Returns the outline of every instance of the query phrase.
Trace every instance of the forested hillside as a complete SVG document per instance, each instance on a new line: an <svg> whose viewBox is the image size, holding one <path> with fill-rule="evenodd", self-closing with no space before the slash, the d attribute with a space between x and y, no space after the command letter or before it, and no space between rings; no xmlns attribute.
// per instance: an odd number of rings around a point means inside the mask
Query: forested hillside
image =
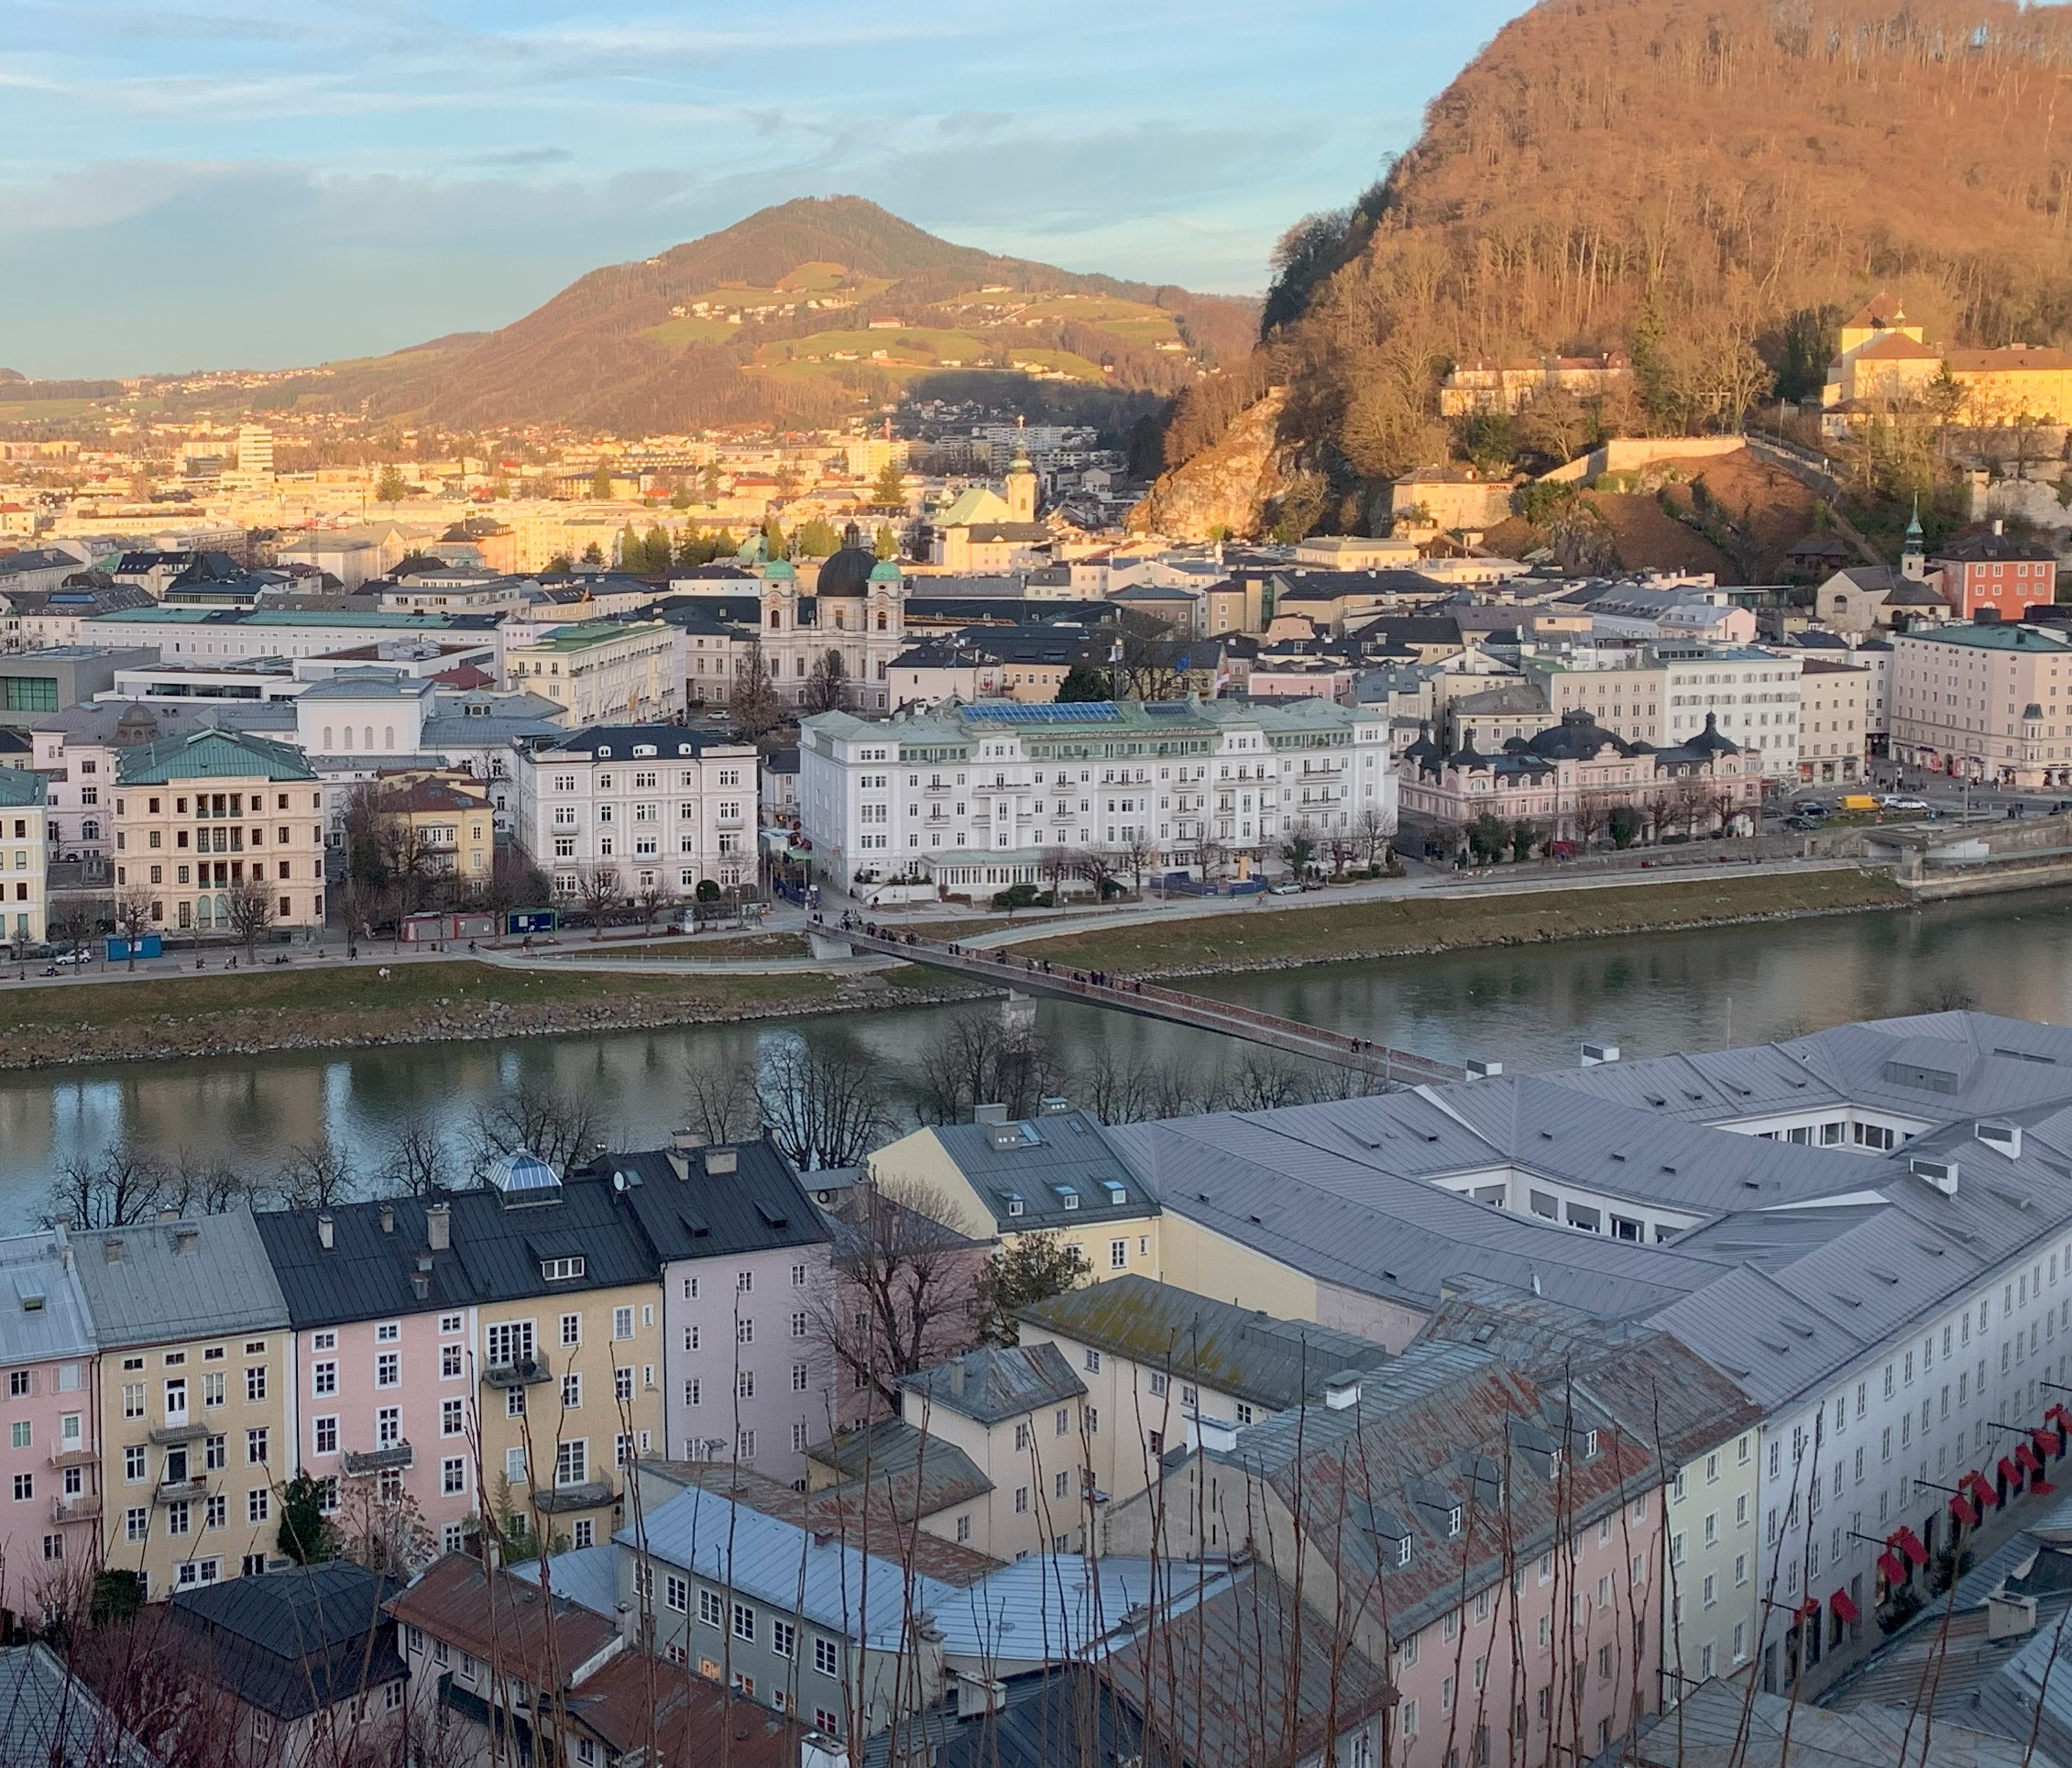
<svg viewBox="0 0 2072 1768"><path fill-rule="evenodd" d="M1634 398L1587 414L1594 429L1675 432L1731 426L1753 400L1816 395L1837 318L1883 287L1935 338L1968 344L2072 342L2072 16L1990 0L1882 7L1855 0L1550 0L1512 22L1430 107L1423 135L1382 182L1345 211L1304 221L1281 244L1262 354L1187 395L1167 435L1169 465L1189 459L1268 384L1288 386L1281 437L1313 470L1310 501L1339 511L1374 481L1473 445L1438 420L1437 382L1453 362L1628 349L1635 358Z"/></svg>

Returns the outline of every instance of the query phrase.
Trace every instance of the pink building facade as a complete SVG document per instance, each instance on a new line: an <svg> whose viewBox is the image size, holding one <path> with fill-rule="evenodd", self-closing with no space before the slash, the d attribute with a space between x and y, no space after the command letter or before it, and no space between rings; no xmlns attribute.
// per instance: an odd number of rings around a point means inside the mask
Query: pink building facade
<svg viewBox="0 0 2072 1768"><path fill-rule="evenodd" d="M8 1620L38 1615L61 1585L90 1573L96 1562L101 1508L96 1393L97 1367L89 1310L74 1272L72 1252L61 1230L0 1238L0 1393L5 1424L0 1430L0 1609Z"/></svg>

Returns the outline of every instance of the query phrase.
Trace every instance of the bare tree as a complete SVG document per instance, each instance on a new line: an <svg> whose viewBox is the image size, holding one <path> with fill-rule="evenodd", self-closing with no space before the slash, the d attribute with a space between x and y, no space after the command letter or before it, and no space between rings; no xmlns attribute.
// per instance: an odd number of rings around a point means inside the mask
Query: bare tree
<svg viewBox="0 0 2072 1768"><path fill-rule="evenodd" d="M1128 873L1133 891L1141 895L1145 873L1156 858L1157 851L1143 827L1132 826L1125 829L1125 839L1120 850L1121 867Z"/></svg>
<svg viewBox="0 0 2072 1768"><path fill-rule="evenodd" d="M978 1104L1002 1103L1014 1118L1033 1115L1040 1100L1061 1084L1062 1068L1049 1044L1030 1027L1009 1027L994 1008L981 1007L957 1015L929 1041L911 1073L910 1083L916 1112L926 1122L948 1123L964 1120Z"/></svg>
<svg viewBox="0 0 2072 1768"><path fill-rule="evenodd" d="M275 913L275 900L269 885L262 878L249 877L231 887L228 898L230 926L244 944L248 962L254 956L257 941L272 928Z"/></svg>
<svg viewBox="0 0 2072 1768"><path fill-rule="evenodd" d="M1354 819L1354 829L1364 854L1364 862L1370 869L1380 865L1389 840L1390 831L1386 816L1378 805L1370 803L1361 807Z"/></svg>
<svg viewBox="0 0 2072 1768"><path fill-rule="evenodd" d="M1230 850L1226 842L1207 833L1204 824L1204 832L1197 844L1201 879L1205 884L1212 884L1227 868L1230 861Z"/></svg>
<svg viewBox="0 0 2072 1768"><path fill-rule="evenodd" d="M1571 815L1571 820L1580 845L1586 851L1596 844L1598 838L1608 826L1612 807L1611 796L1602 791L1591 790L1579 794Z"/></svg>
<svg viewBox="0 0 2072 1768"><path fill-rule="evenodd" d="M1090 847L1078 852L1073 856L1073 870L1090 883L1096 901L1102 899L1106 884L1116 876L1119 869L1116 856L1103 848Z"/></svg>
<svg viewBox="0 0 2072 1768"><path fill-rule="evenodd" d="M1133 1052L1119 1056L1109 1042L1103 1041L1092 1047L1085 1060L1072 1067L1069 1093L1077 1104L1103 1125L1120 1125L1180 1113L1161 1113L1153 1107L1169 1098L1171 1086L1159 1066Z"/></svg>
<svg viewBox="0 0 2072 1768"><path fill-rule="evenodd" d="M784 710L759 640L750 639L736 658L729 709L735 730L751 741L761 738L784 719Z"/></svg>
<svg viewBox="0 0 2072 1768"><path fill-rule="evenodd" d="M416 1499L400 1483L384 1489L380 1477L357 1476L344 1480L335 1526L341 1555L373 1572L407 1580L426 1568L438 1555L438 1538L424 1521Z"/></svg>
<svg viewBox="0 0 2072 1768"><path fill-rule="evenodd" d="M147 934L153 930L156 900L148 887L134 885L122 891L116 898L115 908L116 928L126 944L128 970L134 971L139 946Z"/></svg>
<svg viewBox="0 0 2072 1768"><path fill-rule="evenodd" d="M67 1224L81 1229L122 1227L148 1220L163 1207L170 1207L176 1186L174 1175L154 1158L124 1143L108 1150L96 1159L78 1156L60 1168L46 1194L42 1218L45 1226Z"/></svg>
<svg viewBox="0 0 2072 1768"><path fill-rule="evenodd" d="M923 1185L865 1181L853 1186L830 1211L835 1284L823 1291L814 1309L816 1327L854 1387L873 1396L872 1411L883 1413L898 1410L898 1379L969 1350L976 1342L975 1314L985 1261L985 1247L959 1231L956 1208L947 1196Z"/></svg>
<svg viewBox="0 0 2072 1768"><path fill-rule="evenodd" d="M386 1189L392 1194L422 1196L450 1187L453 1180L451 1154L430 1118L422 1112L413 1112L404 1119L380 1175Z"/></svg>
<svg viewBox="0 0 2072 1768"><path fill-rule="evenodd" d="M795 1037L782 1042L765 1060L756 1081L762 1115L778 1148L797 1167L809 1170L855 1165L889 1133L892 1125L883 1072L850 1048L830 1041L817 1046Z"/></svg>
<svg viewBox="0 0 2072 1768"><path fill-rule="evenodd" d="M357 1178L345 1152L326 1141L294 1147L276 1172L271 1186L285 1209L328 1208L349 1198L357 1188Z"/></svg>
<svg viewBox="0 0 2072 1768"><path fill-rule="evenodd" d="M1358 839L1354 832L1346 830L1333 830L1325 839L1325 850L1331 862L1332 876L1342 878L1358 851Z"/></svg>
<svg viewBox="0 0 2072 1768"><path fill-rule="evenodd" d="M841 653L830 647L816 660L802 692L802 708L810 714L839 710L846 698L848 678Z"/></svg>
<svg viewBox="0 0 2072 1768"><path fill-rule="evenodd" d="M577 881L578 897L592 924L592 939L601 939L606 925L623 899L622 882L616 867L607 863L585 867Z"/></svg>
<svg viewBox="0 0 2072 1768"><path fill-rule="evenodd" d="M421 906L438 874L450 864L449 856L431 844L427 830L408 816L382 813L377 824L377 839L386 882L400 895L402 913L409 914Z"/></svg>
<svg viewBox="0 0 2072 1768"><path fill-rule="evenodd" d="M640 886L633 898L633 905L641 917L643 935L652 933L655 919L676 900L675 893L664 884L655 881L659 874L652 874Z"/></svg>
<svg viewBox="0 0 2072 1768"><path fill-rule="evenodd" d="M1074 858L1067 849L1054 846L1045 850L1038 860L1037 875L1048 884L1054 904L1062 901L1064 882L1074 875Z"/></svg>
<svg viewBox="0 0 2072 1768"><path fill-rule="evenodd" d="M560 1171L588 1158L598 1144L604 1126L602 1114L592 1097L525 1082L486 1111L478 1109L474 1116L477 1177L497 1157L524 1149Z"/></svg>
<svg viewBox="0 0 2072 1768"><path fill-rule="evenodd" d="M761 1132L762 1112L752 1061L726 1065L700 1065L694 1062L687 1070L685 1079L686 1124L689 1128L707 1143L723 1145L747 1139Z"/></svg>

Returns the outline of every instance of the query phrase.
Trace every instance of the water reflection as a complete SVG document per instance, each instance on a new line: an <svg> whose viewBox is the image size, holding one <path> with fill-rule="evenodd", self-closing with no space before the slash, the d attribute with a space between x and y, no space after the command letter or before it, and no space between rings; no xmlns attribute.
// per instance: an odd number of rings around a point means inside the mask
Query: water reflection
<svg viewBox="0 0 2072 1768"><path fill-rule="evenodd" d="M2072 893L2047 893L1926 909L1615 939L1444 953L1391 961L1202 979L1201 991L1438 1056L1496 1058L1515 1071L1571 1064L1583 1038L1611 1039L1632 1056L1760 1040L1822 1026L1969 1000L1987 1009L2039 1020L2072 1017ZM18 1228L32 1217L53 1171L72 1158L93 1158L125 1137L167 1159L269 1175L292 1148L329 1141L369 1178L385 1168L401 1128L421 1119L457 1150L469 1143L476 1115L524 1087L548 1087L593 1101L612 1137L652 1144L680 1118L688 1067L731 1068L787 1028L769 1026L698 1027L509 1042L220 1058L48 1073L0 1073L0 1228ZM1233 1060L1228 1040L1090 1008L1046 1004L1040 1022L1063 1050L1185 1064L1204 1076ZM802 1022L806 1036L848 1038L892 1071L912 1064L945 1008Z"/></svg>

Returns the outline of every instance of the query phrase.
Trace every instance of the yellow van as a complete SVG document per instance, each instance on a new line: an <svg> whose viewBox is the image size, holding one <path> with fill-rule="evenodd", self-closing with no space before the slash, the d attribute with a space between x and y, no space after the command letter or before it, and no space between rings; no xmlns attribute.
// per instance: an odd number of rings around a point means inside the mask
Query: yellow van
<svg viewBox="0 0 2072 1768"><path fill-rule="evenodd" d="M1879 810L1880 803L1876 796L1865 794L1850 794L1840 797L1838 807L1843 813L1869 812Z"/></svg>

